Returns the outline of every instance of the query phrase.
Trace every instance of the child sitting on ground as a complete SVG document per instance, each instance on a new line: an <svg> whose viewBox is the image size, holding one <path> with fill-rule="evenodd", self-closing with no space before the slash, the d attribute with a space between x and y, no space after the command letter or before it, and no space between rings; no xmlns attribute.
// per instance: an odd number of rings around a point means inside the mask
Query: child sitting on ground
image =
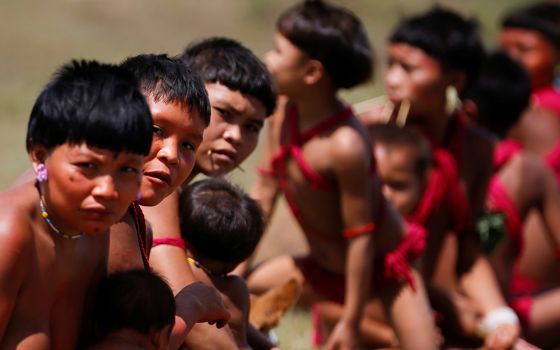
<svg viewBox="0 0 560 350"><path fill-rule="evenodd" d="M94 315L96 327L100 334L100 341L88 349L95 350L125 350L130 349L163 350L167 349L168 344L175 318L175 299L170 287L159 277L153 273L143 270L130 270L123 272L118 272L110 275L101 282L97 290L94 303Z"/></svg>
<svg viewBox="0 0 560 350"><path fill-rule="evenodd" d="M431 165L432 158L429 144L422 134L413 128L402 128L389 124L381 124L370 127L370 134L375 141L374 150L378 174L382 181L382 189L385 196L405 219L410 230L414 230L425 237L425 213L432 207L445 200L443 195L445 186L442 176ZM368 310L360 325L360 334L364 345L369 348L390 347L398 344L395 333L388 325L378 320L375 316L368 317ZM342 306L327 301L313 305L313 314L316 330L321 333L330 331L342 315ZM315 334L316 338L321 334Z"/></svg>
<svg viewBox="0 0 560 350"><path fill-rule="evenodd" d="M199 181L189 185L182 192L179 199L180 226L183 239L186 243L188 263L192 264L196 279L216 288L221 294L231 315L228 325L239 349L250 349L247 340L247 332L249 312L249 293L245 281L237 275L230 274L238 265L252 254L262 235L264 228L264 219L259 205L239 188L222 179L212 178ZM189 345L198 349L205 348L206 333L199 333L195 327L189 335Z"/></svg>
<svg viewBox="0 0 560 350"><path fill-rule="evenodd" d="M147 103L139 91L134 77L120 67L89 61L74 62L62 67L39 95L30 115L26 140L27 150L37 176L36 181L24 182L0 193L0 204L3 209L0 214L0 330L0 348L75 349L80 330L82 313L85 308L87 295L105 274L109 243L108 229L124 215L139 190L144 156L148 154L151 145L152 121Z"/></svg>

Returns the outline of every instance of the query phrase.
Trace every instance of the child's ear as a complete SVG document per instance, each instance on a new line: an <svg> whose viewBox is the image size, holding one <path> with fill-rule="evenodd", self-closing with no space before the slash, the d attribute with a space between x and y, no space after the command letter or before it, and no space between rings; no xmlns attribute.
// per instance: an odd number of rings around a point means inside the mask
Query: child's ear
<svg viewBox="0 0 560 350"><path fill-rule="evenodd" d="M469 120L478 125L480 124L479 115L479 111L478 107L474 101L470 99L466 99L462 101L462 106L461 108L466 115Z"/></svg>
<svg viewBox="0 0 560 350"><path fill-rule="evenodd" d="M49 153L47 149L43 146L38 145L34 145L29 148L28 154L32 163L34 170L36 170L38 165L40 164L44 164L47 158Z"/></svg>
<svg viewBox="0 0 560 350"><path fill-rule="evenodd" d="M166 350L169 344L169 340L171 335L172 325L166 325L165 327L159 330L153 330L153 329L149 331L150 342L154 347L154 349L161 350Z"/></svg>
<svg viewBox="0 0 560 350"><path fill-rule="evenodd" d="M304 82L308 85L312 85L317 83L324 75L324 68L323 64L319 61L314 59L310 59L306 64L305 71Z"/></svg>
<svg viewBox="0 0 560 350"><path fill-rule="evenodd" d="M467 76L466 72L457 70L453 70L449 72L448 73L447 85L451 85L455 87L459 94L463 91L467 83Z"/></svg>

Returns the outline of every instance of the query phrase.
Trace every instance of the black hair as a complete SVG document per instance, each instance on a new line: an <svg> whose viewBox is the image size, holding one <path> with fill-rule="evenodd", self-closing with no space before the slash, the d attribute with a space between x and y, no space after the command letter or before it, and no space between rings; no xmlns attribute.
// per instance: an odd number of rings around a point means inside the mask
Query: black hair
<svg viewBox="0 0 560 350"><path fill-rule="evenodd" d="M210 120L210 105L206 89L204 83L198 74L194 72L183 64L179 59L169 57L164 54L155 55L153 54L144 54L127 58L121 65L128 70L135 76L139 83L140 89L146 96L152 96L156 102L161 100L167 103L179 103L182 107L190 109L195 108L203 119L205 125L208 125Z"/></svg>
<svg viewBox="0 0 560 350"><path fill-rule="evenodd" d="M509 128L515 124L519 119L522 113L529 105L531 93L531 86L529 74L521 64L516 61L504 52L497 51L490 54L483 63L479 77L467 92L466 97L470 99L477 105L478 111L478 119L482 125L501 137L505 136Z"/></svg>
<svg viewBox="0 0 560 350"><path fill-rule="evenodd" d="M389 37L389 43L402 43L419 48L439 62L443 70L457 70L464 71L467 76L467 86L475 79L484 56L484 49L478 31L478 25L476 21L471 19L466 19L457 13L439 6L437 6L424 13L408 18L401 22Z"/></svg>
<svg viewBox="0 0 560 350"><path fill-rule="evenodd" d="M181 60L189 67L200 75L205 82L222 84L230 89L252 96L259 100L265 108L267 116L271 115L276 107L276 92L270 75L264 64L247 48L237 41L228 38L214 37L189 45L180 56Z"/></svg>
<svg viewBox="0 0 560 350"><path fill-rule="evenodd" d="M199 256L228 263L240 263L252 254L261 237L264 230L264 218L259 204L247 195L243 190L223 179L217 178L211 178L196 182L190 185L180 194L180 207L181 233L188 246L192 247Z"/></svg>
<svg viewBox="0 0 560 350"><path fill-rule="evenodd" d="M393 124L378 124L372 126L369 128L370 134L373 140L374 144L380 144L388 146L405 146L414 149L416 153L414 168L418 175L424 176L425 172L432 161L432 154L430 144L424 135L414 127L399 127Z"/></svg>
<svg viewBox="0 0 560 350"><path fill-rule="evenodd" d="M550 1L545 2L541 2L518 8L506 15L502 21L502 28L519 28L537 31L543 36L560 52L560 4Z"/></svg>
<svg viewBox="0 0 560 350"><path fill-rule="evenodd" d="M175 301L173 293L165 281L154 273L143 270L130 270L128 271L114 273L104 278L100 283L95 294L94 309L94 318L101 335L127 328L132 329L144 334L154 330L161 330L175 322Z"/></svg>
<svg viewBox="0 0 560 350"><path fill-rule="evenodd" d="M351 88L371 79L373 74L373 54L365 28L357 16L345 8L333 5L321 0L306 0L289 8L281 14L277 22L277 30L294 45L311 57L321 62L336 88Z"/></svg>
<svg viewBox="0 0 560 350"><path fill-rule="evenodd" d="M43 146L49 151L65 143L78 144L84 142L88 145L117 152L121 151L145 155L149 153L152 140L152 121L149 108L143 95L139 92L136 79L126 71L118 66L94 61L74 60L58 69L50 81L39 95L32 109L28 123L26 145L28 152L33 145Z"/></svg>

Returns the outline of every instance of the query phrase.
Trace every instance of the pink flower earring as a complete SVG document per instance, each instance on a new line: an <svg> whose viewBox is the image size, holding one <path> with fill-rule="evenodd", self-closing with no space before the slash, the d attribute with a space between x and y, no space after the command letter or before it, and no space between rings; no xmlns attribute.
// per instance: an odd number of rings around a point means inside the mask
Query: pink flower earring
<svg viewBox="0 0 560 350"><path fill-rule="evenodd" d="M36 178L39 183L46 182L48 178L48 173L46 168L44 164L42 163L38 165L36 171L37 173Z"/></svg>

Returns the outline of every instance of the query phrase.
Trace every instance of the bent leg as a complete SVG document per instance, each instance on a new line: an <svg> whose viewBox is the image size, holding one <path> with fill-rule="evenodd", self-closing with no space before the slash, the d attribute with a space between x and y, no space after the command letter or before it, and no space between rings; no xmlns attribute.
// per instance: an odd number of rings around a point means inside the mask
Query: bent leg
<svg viewBox="0 0 560 350"><path fill-rule="evenodd" d="M437 349L439 345L439 337L435 325L434 320L428 300L423 282L416 271L412 271L414 276L416 288L415 292L408 284L394 282L390 282L381 292L382 301L396 334L402 349Z"/></svg>
<svg viewBox="0 0 560 350"><path fill-rule="evenodd" d="M560 311L558 307L560 303L560 289L556 289L549 292L544 293L534 297L530 313L530 321L529 328L526 332L528 340L533 343L544 348L556 348L560 346L560 334L558 330L560 327Z"/></svg>

